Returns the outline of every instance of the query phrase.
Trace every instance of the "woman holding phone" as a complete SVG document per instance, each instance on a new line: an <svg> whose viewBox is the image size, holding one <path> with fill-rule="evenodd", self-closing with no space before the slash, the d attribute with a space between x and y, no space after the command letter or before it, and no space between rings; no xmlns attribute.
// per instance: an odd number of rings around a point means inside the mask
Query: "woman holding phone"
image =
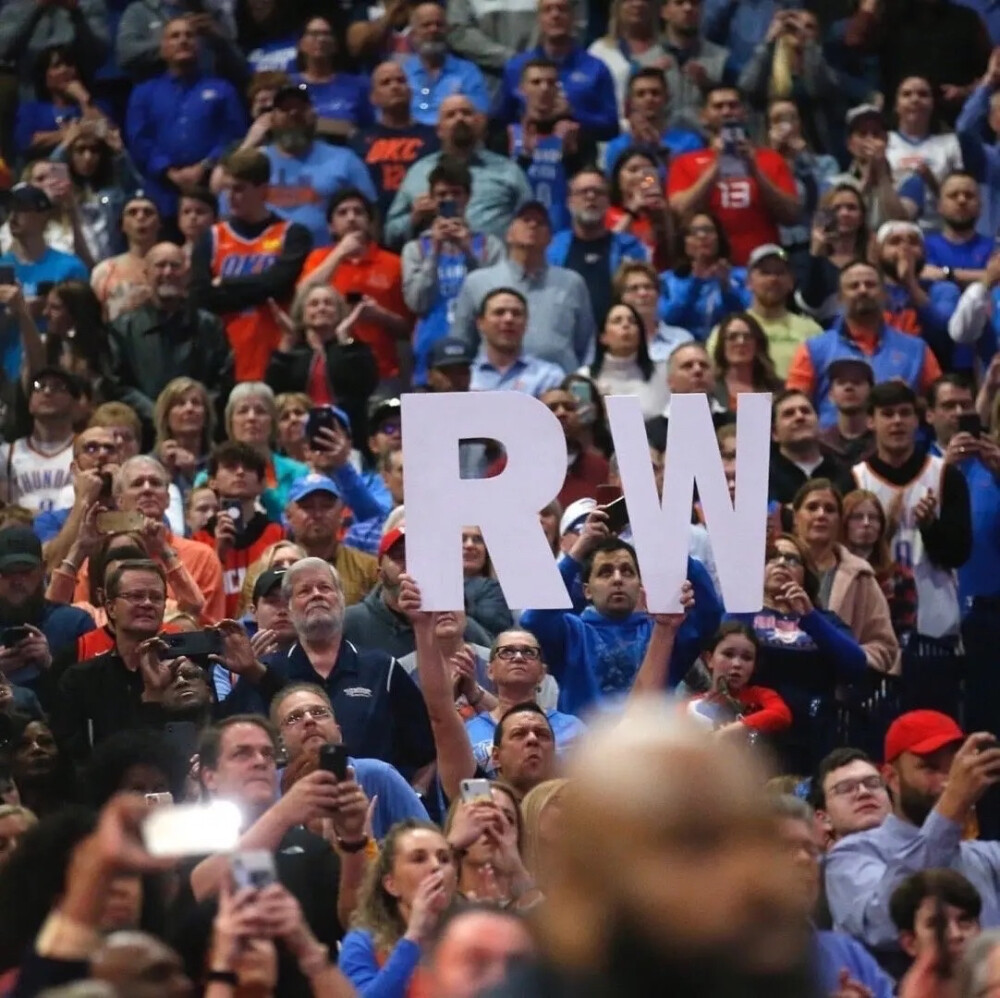
<svg viewBox="0 0 1000 998"><path fill-rule="evenodd" d="M379 856L369 866L351 928L342 941L339 962L340 969L362 997L405 998L422 993L424 973L420 965L440 918L453 902L456 894L457 876L451 845L438 828L430 823L410 819L393 826L383 841Z"/></svg>
<svg viewBox="0 0 1000 998"><path fill-rule="evenodd" d="M605 217L606 227L614 232L628 232L640 240L648 249L654 266L660 271L668 269L672 262L674 237L672 215L664 191L664 184L660 165L648 149L640 146L631 146L622 151L613 166L610 181L610 206Z"/></svg>

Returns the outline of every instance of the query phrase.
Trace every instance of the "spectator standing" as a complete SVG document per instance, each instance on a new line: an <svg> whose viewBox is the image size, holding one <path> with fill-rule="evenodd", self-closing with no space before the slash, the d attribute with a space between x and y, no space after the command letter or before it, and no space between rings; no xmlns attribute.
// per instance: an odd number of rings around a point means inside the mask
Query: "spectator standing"
<svg viewBox="0 0 1000 998"><path fill-rule="evenodd" d="M747 266L747 287L751 294L751 300L747 312L757 319L767 336L770 354L776 374L782 379L786 376L793 358L800 346L823 331L813 319L789 311L788 305L795 285L794 276L788 254L777 244L766 244L757 247L751 254ZM714 330L707 349L713 351L716 334Z"/></svg>
<svg viewBox="0 0 1000 998"><path fill-rule="evenodd" d="M528 302L516 288L491 287L481 302L476 317L477 340L481 340L478 352L472 364L470 390L511 390L524 392L538 397L547 390L561 383L565 372L557 365L525 352L524 342L528 321Z"/></svg>
<svg viewBox="0 0 1000 998"><path fill-rule="evenodd" d="M739 93L735 88L715 87L707 96L702 113L703 125L712 138L710 149L682 154L672 162L668 182L668 192L671 209L683 216L710 209L718 217L732 247L732 263L744 265L754 247L765 242L778 242L778 225L794 225L798 221L801 207L792 174L783 158L774 150L754 147L747 137L728 148L722 134L723 126L745 122L745 110Z"/></svg>
<svg viewBox="0 0 1000 998"><path fill-rule="evenodd" d="M962 648L959 635L961 618L956 571L971 555L972 531L968 485L960 470L937 456L923 454L915 448L918 423L915 392L896 381L877 385L870 394L869 405L876 444L876 454L853 468L858 487L874 493L898 525L891 543L894 560L914 573L917 603L916 632L903 651L904 699L910 708L939 705L957 711Z"/></svg>
<svg viewBox="0 0 1000 998"><path fill-rule="evenodd" d="M780 392L784 386L783 380L776 375L770 353L768 338L759 322L749 312L738 312L730 315L720 324L715 339L715 346L712 354L717 380L728 396L728 409L736 411L740 392Z"/></svg>
<svg viewBox="0 0 1000 998"><path fill-rule="evenodd" d="M814 402L823 429L836 422L836 407L829 396L831 384L830 365L836 360L850 357L863 360L871 366L876 384L896 378L917 391L924 391L942 372L929 347L921 339L903 333L887 323L883 317L886 295L881 273L874 265L859 261L844 268L840 275L840 295L844 315L832 328L801 345L792 360L786 381L787 386L805 392Z"/></svg>
<svg viewBox="0 0 1000 998"><path fill-rule="evenodd" d="M371 78L371 102L376 110L376 122L358 130L350 139L350 146L367 167L378 196L378 212L381 219L386 219L393 200L410 166L438 149L439 141L434 128L415 121L411 109L412 91L402 67L398 63L390 61L376 65Z"/></svg>
<svg viewBox="0 0 1000 998"><path fill-rule="evenodd" d="M300 83L281 88L275 96L271 119L272 142L263 148L270 164L268 201L275 214L287 221L298 223L310 231L315 246L327 245L329 238L326 222L326 211L334 194L342 188L349 186L359 189L372 201L376 193L367 169L351 149L316 141L317 117L308 86Z"/></svg>
<svg viewBox="0 0 1000 998"><path fill-rule="evenodd" d="M413 319L403 299L401 262L398 255L380 248L376 242L374 205L361 190L348 187L340 190L331 198L328 217L329 233L335 244L332 248L322 247L312 251L303 264L300 287L327 284L335 288L355 308L360 305L351 333L370 347L378 365L379 376L386 392L394 393L399 390L400 362L397 341L409 338Z"/></svg>
<svg viewBox="0 0 1000 998"><path fill-rule="evenodd" d="M663 190L663 173L659 155L651 146L629 145L621 152L610 171L610 206L605 216L605 224L613 232L632 234L643 243L654 265L659 269L667 269L673 262L673 218Z"/></svg>
<svg viewBox="0 0 1000 998"><path fill-rule="evenodd" d="M823 832L825 851L846 835L879 827L890 812L891 804L882 775L866 753L857 748L836 748L820 762L811 783L808 801L814 807Z"/></svg>
<svg viewBox="0 0 1000 998"><path fill-rule="evenodd" d="M610 466L606 457L592 441L592 428L584 418L584 406L570 388L578 380L583 380L583 375L573 375L564 379L558 387L548 389L539 397L561 425L564 435L567 453L567 471L556 500L564 510L579 499L593 500L598 485L609 481ZM593 387L596 405L602 404ZM586 383L593 386L589 378Z"/></svg>
<svg viewBox="0 0 1000 998"><path fill-rule="evenodd" d="M709 40L702 30L702 0L665 0L660 10L665 27L664 40L669 60L666 71L671 101L672 122L688 128L700 129L701 124L700 114L708 91L724 81L729 54L727 49Z"/></svg>
<svg viewBox="0 0 1000 998"><path fill-rule="evenodd" d="M75 4L47 4L41 7L32 0L14 0L5 7L5 15L0 31L0 60L14 67L19 81L22 99L31 101L33 76L40 54L56 45L65 46L78 54L84 71L92 71L99 66L109 48L108 15L104 0L80 0Z"/></svg>
<svg viewBox="0 0 1000 998"><path fill-rule="evenodd" d="M518 85L526 62L540 58L549 59L558 65L562 99L556 109L560 115L571 116L577 127L574 131L584 128L593 139L608 140L618 135L618 118L613 79L605 64L581 48L574 37L572 0L538 0L538 21L539 45L515 56L505 65L502 80L491 110L491 118L502 124L509 124L519 117Z"/></svg>
<svg viewBox="0 0 1000 998"><path fill-rule="evenodd" d="M493 266L476 270L466 277L455 306L453 333L475 347L478 342L478 333L474 326L476 314L482 315L482 305L488 293L500 287L517 290L526 302L529 324L524 347L534 356L558 365L567 374L592 360L595 340L593 312L584 282L576 272L547 264L546 254L551 238L550 222L544 206L537 202L529 202L520 209L507 234L508 259Z"/></svg>
<svg viewBox="0 0 1000 998"><path fill-rule="evenodd" d="M692 335L685 328L670 325L659 318L659 276L651 263L638 260L624 260L615 273L612 285L613 296L617 300L634 307L643 321L648 353L653 363L665 362L676 347L693 339ZM588 282L593 297L593 285Z"/></svg>
<svg viewBox="0 0 1000 998"><path fill-rule="evenodd" d="M874 385L874 375L870 364L861 358L845 357L830 363L828 370L830 386L828 398L836 409L836 423L821 431L819 437L821 444L828 448L850 468L871 456L875 449L874 436L868 422L868 400L871 389Z"/></svg>
<svg viewBox="0 0 1000 998"><path fill-rule="evenodd" d="M731 254L728 238L718 219L711 212L694 212L683 225L677 261L672 269L661 274L660 318L668 324L688 330L699 342L707 340L713 325L730 313L744 310L751 298L745 287L747 274L743 267L731 267Z"/></svg>
<svg viewBox="0 0 1000 998"><path fill-rule="evenodd" d="M163 28L161 53L168 71L134 87L129 98L126 134L127 144L164 218L176 217L178 191L183 187L201 184L229 144L237 142L246 130L245 114L237 91L227 80L204 73L199 67L196 30L190 17L170 19Z"/></svg>
<svg viewBox="0 0 1000 998"><path fill-rule="evenodd" d="M616 0L612 5L607 34L593 42L588 49L589 54L601 60L607 67L614 82L619 118L623 123L628 116L628 90L637 73L648 67L660 69L669 61L659 38L660 25L654 0Z"/></svg>
<svg viewBox="0 0 1000 998"><path fill-rule="evenodd" d="M419 386L426 383L428 358L435 345L449 335L453 323L455 306L462 284L469 273L481 267L498 264L505 256L504 244L495 236L471 231L466 220L466 210L472 195L472 174L464 162L444 156L428 177L430 196L434 199L438 213L425 233L405 244L402 254L403 295L408 308L418 317L413 338L414 365L413 380Z"/></svg>
<svg viewBox="0 0 1000 998"><path fill-rule="evenodd" d="M924 237L926 261L922 274L926 279L951 281L963 288L984 278L986 266L994 249L994 240L976 232L981 210L980 186L972 175L963 171L953 171L944 177L939 188L938 208L941 224L940 230L926 232Z"/></svg>
<svg viewBox="0 0 1000 998"><path fill-rule="evenodd" d="M188 297L189 270L182 249L170 243L161 243L149 250L145 259L150 301L125 313L110 326L107 389L110 396L130 405L147 425L152 425L156 400L172 379L186 376L199 382L217 398L226 398L233 382L233 357L221 321L212 314L192 307Z"/></svg>
<svg viewBox="0 0 1000 998"><path fill-rule="evenodd" d="M8 504L21 506L37 513L53 509L57 495L70 483L72 455L74 405L80 394L79 383L74 376L57 368L48 367L38 371L28 391L28 410L31 417L31 433L24 438L0 445L0 480L3 484L4 501Z"/></svg>
<svg viewBox="0 0 1000 998"><path fill-rule="evenodd" d="M140 192L127 200L123 206L120 225L128 245L126 252L99 262L91 274L91 284L107 318L110 322L146 302L150 296L145 257L159 239L161 226L159 212L154 202Z"/></svg>
<svg viewBox="0 0 1000 998"><path fill-rule="evenodd" d="M965 168L976 177L983 186L984 202L977 226L979 234L991 240L1000 227L1000 149L996 137L1000 136L1000 99L996 96L1000 81L1000 49L994 49L985 73L970 94L955 124ZM994 136L992 144L986 141L987 126Z"/></svg>
<svg viewBox="0 0 1000 998"><path fill-rule="evenodd" d="M482 73L476 64L448 52L446 12L438 3L419 3L411 9L409 38L414 54L403 58L401 64L411 90L411 114L414 121L430 127L438 122L440 104L447 97L454 94L464 95L471 101L477 112L485 114L489 108L489 97Z"/></svg>
<svg viewBox="0 0 1000 998"><path fill-rule="evenodd" d="M819 442L816 412L807 396L794 389L788 389L776 395L773 404L773 439L776 446L772 452L769 477L769 497L783 504L791 503L802 487L811 479L823 479L833 482L842 495L851 490L854 484L849 469L823 450Z"/></svg>
<svg viewBox="0 0 1000 998"><path fill-rule="evenodd" d="M202 236L219 220L219 207L218 198L206 187L186 187L181 193L179 201L177 225L184 242L182 247L190 264L194 247Z"/></svg>
<svg viewBox="0 0 1000 998"><path fill-rule="evenodd" d="M443 99L440 107L437 131L442 151L425 156L410 168L393 201L385 226L385 241L390 246L399 246L418 235L434 217L436 206L429 195L428 178L443 154L466 162L473 178L473 195L468 204L467 219L473 230L503 237L518 208L531 197L531 190L521 169L507 157L491 152L481 146L485 128L485 118L477 112L469 98L453 96Z"/></svg>
<svg viewBox="0 0 1000 998"><path fill-rule="evenodd" d="M295 284L311 246L311 235L303 225L280 218L268 208L269 178L273 169L259 150L238 150L226 158L225 167L230 177L230 218L214 225L201 237L192 254L191 302L221 316L233 354L236 381L259 381L263 376L271 354L277 346L282 332L268 301L286 302L291 298Z"/></svg>
<svg viewBox="0 0 1000 998"><path fill-rule="evenodd" d="M631 73L627 80L627 92L624 104L625 123L620 135L606 144L604 155L605 170L610 174L617 159L626 148L633 145L655 149L663 163L668 164L671 157L681 153L703 148L705 143L700 133L689 126L673 124L671 118L671 96L663 69L653 65L645 65ZM644 0L628 0L634 7Z"/></svg>
<svg viewBox="0 0 1000 998"><path fill-rule="evenodd" d="M315 114L316 135L332 140L343 140L350 137L357 129L373 124L374 116L369 100L368 80L364 77L345 71L346 53L339 52L332 22L324 17L312 17L306 23L299 41L297 60L299 72L292 74L293 83L305 86Z"/></svg>

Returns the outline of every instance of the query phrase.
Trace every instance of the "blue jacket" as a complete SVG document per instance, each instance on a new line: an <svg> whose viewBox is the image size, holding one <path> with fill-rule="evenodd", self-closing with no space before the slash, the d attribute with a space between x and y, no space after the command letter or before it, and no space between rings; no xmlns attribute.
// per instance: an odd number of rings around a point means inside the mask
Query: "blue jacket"
<svg viewBox="0 0 1000 998"><path fill-rule="evenodd" d="M922 339L902 332L885 324L874 355L867 355L845 330L843 319L838 319L833 328L806 341L806 346L815 376L813 403L817 411L821 429L836 425L838 411L829 398L831 383L828 373L829 365L836 359L853 358L864 360L872 367L876 383L900 378L915 391L920 392L921 374L928 348Z"/></svg>
<svg viewBox="0 0 1000 998"><path fill-rule="evenodd" d="M612 139L619 134L618 112L613 80L606 65L579 46L575 46L569 55L559 63L559 79L575 120L589 137L603 141ZM505 65L501 84L494 98L490 116L496 125L509 125L521 116L522 101L518 93L521 73L525 63L531 59L548 58L540 45L528 51L518 54Z"/></svg>
<svg viewBox="0 0 1000 998"><path fill-rule="evenodd" d="M987 144L984 137L993 88L986 86L978 86L966 101L954 126L960 142L965 169L974 174L980 183L981 208L976 231L992 240L1000 228L1000 143Z"/></svg>
<svg viewBox="0 0 1000 998"><path fill-rule="evenodd" d="M147 180L150 192L164 217L175 214L178 196L175 188L165 175L168 168L191 165L206 160L217 160L231 143L238 142L246 132L247 122L241 99L233 85L224 79L206 76L183 79L167 73L136 86L129 98L126 122L127 144L139 170Z"/></svg>
<svg viewBox="0 0 1000 998"><path fill-rule="evenodd" d="M631 233L612 233L611 251L609 258L609 268L612 278L624 260L648 261L649 254L642 242ZM565 267L573 237L572 229L565 229L553 235L546 254L548 263L554 266Z"/></svg>
<svg viewBox="0 0 1000 998"><path fill-rule="evenodd" d="M485 114L489 108L489 95L483 73L475 63L451 54L447 54L437 76L433 78L426 70L418 55L414 54L403 59L400 65L409 83L411 91L411 114L414 120L422 124L437 126L439 108L445 98L452 95L461 95L468 98L478 112Z"/></svg>
<svg viewBox="0 0 1000 998"><path fill-rule="evenodd" d="M661 291L659 316L665 323L686 329L699 341L706 342L712 329L729 313L746 310L750 303L750 295L745 286L746 270L740 266L731 269L730 288L723 293L717 280L713 278L702 278L691 275L680 276L674 271L667 271L661 274Z"/></svg>
<svg viewBox="0 0 1000 998"><path fill-rule="evenodd" d="M519 623L535 635L541 645L548 668L560 684L559 710L578 715L590 707L600 705L625 695L632 686L646 650L652 630L652 619L647 613L634 613L623 620L611 620L589 605L580 613L576 610L525 610ZM669 668L668 685L672 689L684 677L700 653L704 643L718 628L723 609L707 571L698 560L688 558L688 578L695 589L695 608L678 631ZM580 563L565 555L557 564L576 607L581 603Z"/></svg>
<svg viewBox="0 0 1000 998"><path fill-rule="evenodd" d="M813 964L819 992L830 996L839 990L839 978L841 970L847 970L851 978L866 986L876 998L892 998L895 989L893 981L863 945L845 933L829 931L817 931L814 936L813 947Z"/></svg>
<svg viewBox="0 0 1000 998"><path fill-rule="evenodd" d="M360 998L406 998L410 981L421 960L421 949L419 944L400 938L381 967L372 934L366 929L353 929L343 937L337 966L354 987Z"/></svg>

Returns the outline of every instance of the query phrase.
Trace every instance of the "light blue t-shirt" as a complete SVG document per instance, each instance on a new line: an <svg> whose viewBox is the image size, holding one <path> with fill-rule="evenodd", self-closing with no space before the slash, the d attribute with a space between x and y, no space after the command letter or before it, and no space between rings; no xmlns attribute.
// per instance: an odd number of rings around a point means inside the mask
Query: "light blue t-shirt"
<svg viewBox="0 0 1000 998"><path fill-rule="evenodd" d="M497 724L488 713L481 713L470 719L465 721L466 730L473 748L476 764L492 778L497 775L492 758L494 734ZM585 731L586 727L578 717L555 710L546 711L546 716L553 730L557 755L565 752L575 738Z"/></svg>
<svg viewBox="0 0 1000 998"><path fill-rule="evenodd" d="M367 167L351 149L314 142L309 152L303 157L292 157L281 152L272 144L263 149L271 164L269 206L281 218L304 225L312 234L315 247L329 245L331 240L326 217L328 204L335 193L343 187L357 187L373 204L378 198Z"/></svg>

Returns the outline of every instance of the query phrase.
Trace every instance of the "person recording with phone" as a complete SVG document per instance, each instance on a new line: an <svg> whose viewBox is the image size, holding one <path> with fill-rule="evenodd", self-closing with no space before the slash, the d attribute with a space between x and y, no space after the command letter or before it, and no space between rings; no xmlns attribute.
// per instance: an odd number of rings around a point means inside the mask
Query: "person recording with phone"
<svg viewBox="0 0 1000 998"><path fill-rule="evenodd" d="M463 282L468 274L482 266L490 266L505 258L504 243L494 235L473 231L467 222L466 211L472 194L473 176L468 166L460 159L445 155L440 158L428 177L429 197L433 200L436 213L427 230L403 246L402 257L403 295L407 305L417 318L413 341L415 366L413 376L414 385L421 386L427 384L430 355L435 345L449 335L456 301Z"/></svg>
<svg viewBox="0 0 1000 998"><path fill-rule="evenodd" d="M229 619L237 616L240 597L247 570L266 548L284 538L285 532L280 524L272 521L260 505L260 498L266 486L266 462L256 449L245 443L229 441L215 447L209 459L207 480L219 499L219 511L193 539L214 548L222 566L225 597L225 614Z"/></svg>

